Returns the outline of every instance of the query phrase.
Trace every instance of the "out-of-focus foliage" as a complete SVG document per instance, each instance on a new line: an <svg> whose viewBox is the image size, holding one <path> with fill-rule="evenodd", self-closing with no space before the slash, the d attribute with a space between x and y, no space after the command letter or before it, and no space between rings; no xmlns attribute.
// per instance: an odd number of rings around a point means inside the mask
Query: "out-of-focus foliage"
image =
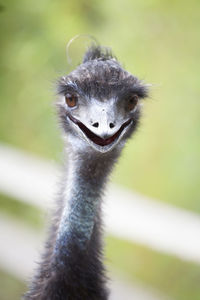
<svg viewBox="0 0 200 300"><path fill-rule="evenodd" d="M107 237L107 255L113 259L109 263L115 270L119 270L126 278L135 282L140 281L144 283L148 286L161 291L166 296L170 299L183 300L199 300L200 289L199 286L200 270L199 265L195 265L194 263L186 262L172 256L157 252L143 246L130 243L125 241L121 241L112 237Z"/></svg>
<svg viewBox="0 0 200 300"><path fill-rule="evenodd" d="M2 271L0 271L0 294L1 300L12 300L21 299L21 296L25 293L26 289L25 283L23 283L19 280L13 276L7 274Z"/></svg>
<svg viewBox="0 0 200 300"><path fill-rule="evenodd" d="M32 226L36 229L41 229L44 225L44 215L39 208L36 207L27 203L24 203L16 200L7 196L0 194L0 210L1 214L9 215L11 217L15 219L17 219L24 222L24 225L28 224L28 225Z"/></svg>
<svg viewBox="0 0 200 300"><path fill-rule="evenodd" d="M130 141L116 170L114 180L140 192L164 201L200 212L199 192L200 160L200 141L199 137L200 125L200 89L199 80L200 48L199 19L200 2L196 0L187 1L131 0L113 0L105 1L89 0L59 1L47 0L35 1L17 0L7 0L0 3L0 19L0 139L6 142L47 157L59 159L61 155L61 147L60 135L53 112L52 105L54 94L54 82L57 77L68 72L69 68L66 60L65 49L67 41L75 35L83 33L93 34L101 43L112 47L115 53L127 69L153 85L151 89L151 99L146 101L142 123L139 133Z"/></svg>

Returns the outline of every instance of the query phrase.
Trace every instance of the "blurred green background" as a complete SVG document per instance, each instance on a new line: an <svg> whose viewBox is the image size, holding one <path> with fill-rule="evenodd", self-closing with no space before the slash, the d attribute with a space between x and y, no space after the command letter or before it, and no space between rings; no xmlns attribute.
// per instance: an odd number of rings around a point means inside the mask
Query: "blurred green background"
<svg viewBox="0 0 200 300"><path fill-rule="evenodd" d="M0 141L17 147L45 158L59 162L62 157L62 143L52 104L55 94L54 83L57 78L69 72L65 50L67 42L75 35L88 33L95 36L101 44L111 47L126 69L152 85L150 99L146 100L140 129L127 146L113 175L113 181L157 200L200 213L200 136L200 84L199 80L200 60L200 1L196 0L187 1L147 0L84 0L64 1L42 0L38 1L28 0L7 0L0 3ZM109 237L107 244L107 253L113 263L113 267L124 273L131 280L138 280L161 291L173 299L188 300L200 300L200 270L199 266L181 261L174 257L161 254L140 246L131 244ZM7 199L3 194L0 198L0 207L3 212L22 219L31 226L39 222L41 226L42 222L31 207L25 207L14 199ZM0 274L1 284L8 287L9 293L0 287L0 299L5 300L17 299L15 292L20 294L24 288L24 284L4 273ZM31 222L33 217L39 220ZM120 253L112 250L118 248ZM27 217L31 212L32 218ZM142 261L146 262L144 267ZM124 256L128 261L124 261Z"/></svg>

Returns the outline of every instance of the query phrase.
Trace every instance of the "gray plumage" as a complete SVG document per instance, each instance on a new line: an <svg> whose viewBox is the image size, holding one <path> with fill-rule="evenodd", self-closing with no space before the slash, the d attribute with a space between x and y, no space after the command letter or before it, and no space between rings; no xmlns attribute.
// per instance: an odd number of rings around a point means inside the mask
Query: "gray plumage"
<svg viewBox="0 0 200 300"><path fill-rule="evenodd" d="M141 99L147 97L148 87L136 77L124 70L109 49L98 46L89 48L84 57L83 63L68 75L58 80L57 88L58 92L57 109L60 122L66 142L66 147L68 154L68 165L63 181L63 186L58 203L58 208L53 219L52 224L43 259L37 272L24 299L29 300L70 300L107 300L109 294L106 285L106 277L102 259L101 222L101 198L110 173L126 141L136 129L139 121L141 107L140 103Z"/></svg>

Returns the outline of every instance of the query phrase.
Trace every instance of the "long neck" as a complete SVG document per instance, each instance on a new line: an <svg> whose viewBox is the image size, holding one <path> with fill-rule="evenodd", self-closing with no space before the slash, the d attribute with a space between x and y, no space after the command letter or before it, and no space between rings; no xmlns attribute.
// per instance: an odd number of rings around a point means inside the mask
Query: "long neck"
<svg viewBox="0 0 200 300"><path fill-rule="evenodd" d="M106 154L89 153L85 154L76 152L69 156L67 168L66 179L64 182L64 190L61 196L63 205L61 215L58 226L56 225L60 212L57 216L55 225L53 225L46 248L46 252L38 273L32 283L30 290L25 297L26 300L68 300L72 299L83 300L108 300L108 292L106 286L106 279L104 267L102 262L101 239L101 220L100 216L101 208L101 195L108 177L113 165L119 154L119 151L113 151Z"/></svg>
<svg viewBox="0 0 200 300"><path fill-rule="evenodd" d="M95 224L100 219L101 203L101 199L102 191L104 187L115 160L110 154L100 154L90 153L86 155L78 152L75 156L70 155L68 166L68 173L66 181L66 185L63 196L64 200L64 206L58 230L54 251L58 263L62 265L66 261L66 257L69 257L75 253L70 253L70 249L75 247L81 251L87 250L90 245L91 238L94 230ZM118 155L114 154L115 157Z"/></svg>

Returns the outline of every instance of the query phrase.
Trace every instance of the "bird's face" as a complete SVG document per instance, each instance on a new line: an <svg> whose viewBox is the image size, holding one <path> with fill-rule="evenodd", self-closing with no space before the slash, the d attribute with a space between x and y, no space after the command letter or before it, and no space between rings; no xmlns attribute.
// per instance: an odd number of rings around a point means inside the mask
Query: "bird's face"
<svg viewBox="0 0 200 300"><path fill-rule="evenodd" d="M141 98L144 97L145 91L144 87L139 80L128 73L124 71L122 80L122 73L120 78L113 80L113 72L109 78L108 73L103 75L108 79L98 77L98 71L96 71L95 78L90 72L87 67L86 78L84 78L84 71L83 69L73 73L69 78L63 78L65 83L60 94L58 103L60 114L64 128L67 133L71 143L77 143L81 140L84 145L89 146L90 149L103 153L110 151L117 147L121 147L134 130L138 122L141 103ZM81 76L78 81L77 76L82 70Z"/></svg>

